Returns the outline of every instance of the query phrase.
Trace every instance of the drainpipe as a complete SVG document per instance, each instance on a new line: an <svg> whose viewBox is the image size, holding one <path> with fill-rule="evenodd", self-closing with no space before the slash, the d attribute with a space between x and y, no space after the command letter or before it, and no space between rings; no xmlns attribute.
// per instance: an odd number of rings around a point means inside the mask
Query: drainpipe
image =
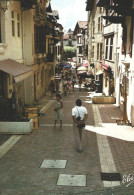
<svg viewBox="0 0 134 195"><path fill-rule="evenodd" d="M24 62L24 44L23 40L24 42L23 35L23 9L21 12L21 29L22 43L22 54L23 64Z"/></svg>
<svg viewBox="0 0 134 195"><path fill-rule="evenodd" d="M116 30L116 47L115 62L115 75L114 73L115 81L115 86L116 92L115 93L116 101L116 105L119 106L119 105L120 99L119 101L120 97L119 99L120 88L119 85L118 70L118 48L117 50L118 42L118 28L119 30L118 25L117 23Z"/></svg>

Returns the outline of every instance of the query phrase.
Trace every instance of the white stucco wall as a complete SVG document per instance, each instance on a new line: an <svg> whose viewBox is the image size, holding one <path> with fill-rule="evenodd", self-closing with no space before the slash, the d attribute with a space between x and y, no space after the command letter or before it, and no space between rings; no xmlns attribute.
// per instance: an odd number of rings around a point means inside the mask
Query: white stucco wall
<svg viewBox="0 0 134 195"><path fill-rule="evenodd" d="M4 43L0 44L0 60L7 59L13 59L18 61L19 62L23 62L22 55L22 41L21 24L21 16L20 2L18 1L10 1L8 6L8 10L5 12L2 10L0 10L2 17L2 30L3 42ZM15 30L15 36L12 36L12 23L11 12L14 11ZM18 37L17 32L17 14L19 14L20 16L20 37Z"/></svg>

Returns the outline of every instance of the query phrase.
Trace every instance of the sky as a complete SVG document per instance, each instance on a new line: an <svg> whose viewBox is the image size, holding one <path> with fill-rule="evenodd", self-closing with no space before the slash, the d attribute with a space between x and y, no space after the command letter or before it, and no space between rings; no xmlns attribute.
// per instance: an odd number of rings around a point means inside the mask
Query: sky
<svg viewBox="0 0 134 195"><path fill-rule="evenodd" d="M73 29L74 31L75 26L78 20L79 21L87 21L87 17L86 4L86 0L51 0L51 4L52 10L58 10L59 14L59 18L58 23L62 24L64 29L65 30L69 30L70 27L72 31Z"/></svg>

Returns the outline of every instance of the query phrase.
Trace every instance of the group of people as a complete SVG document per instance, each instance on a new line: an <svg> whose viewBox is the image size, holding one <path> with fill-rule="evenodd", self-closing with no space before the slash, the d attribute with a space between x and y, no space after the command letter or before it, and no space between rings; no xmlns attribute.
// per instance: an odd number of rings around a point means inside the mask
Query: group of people
<svg viewBox="0 0 134 195"><path fill-rule="evenodd" d="M82 101L79 99L76 100L76 105L72 110L73 127L75 141L76 149L78 152L82 152L83 151L82 144L82 131L85 126L85 123L88 117L87 109L86 108L82 106ZM56 103L54 109L55 114L54 129L56 129L57 120L60 120L60 130L62 130L63 111L63 105L62 98L60 94L56 94Z"/></svg>
<svg viewBox="0 0 134 195"><path fill-rule="evenodd" d="M51 90L51 98L55 93L58 94L56 93L61 94L65 93L63 94L66 95L68 91L69 93L73 90L74 92L74 86L76 82L76 78L75 75L72 75L68 77L67 75L58 75L60 76L56 79L54 80L56 81L52 80L51 81L49 87L50 92Z"/></svg>

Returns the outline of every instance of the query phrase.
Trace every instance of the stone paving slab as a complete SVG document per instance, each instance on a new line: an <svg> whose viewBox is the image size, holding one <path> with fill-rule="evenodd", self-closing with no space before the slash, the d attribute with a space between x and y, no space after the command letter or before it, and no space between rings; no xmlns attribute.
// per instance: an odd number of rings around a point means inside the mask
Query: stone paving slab
<svg viewBox="0 0 134 195"><path fill-rule="evenodd" d="M60 185L65 186L79 186L77 187L84 186L82 187L86 186L86 175L74 175L60 174L58 180L57 185L62 186Z"/></svg>
<svg viewBox="0 0 134 195"><path fill-rule="evenodd" d="M66 166L67 160L45 160L47 159L43 160L42 165L41 163L41 168L65 168Z"/></svg>

